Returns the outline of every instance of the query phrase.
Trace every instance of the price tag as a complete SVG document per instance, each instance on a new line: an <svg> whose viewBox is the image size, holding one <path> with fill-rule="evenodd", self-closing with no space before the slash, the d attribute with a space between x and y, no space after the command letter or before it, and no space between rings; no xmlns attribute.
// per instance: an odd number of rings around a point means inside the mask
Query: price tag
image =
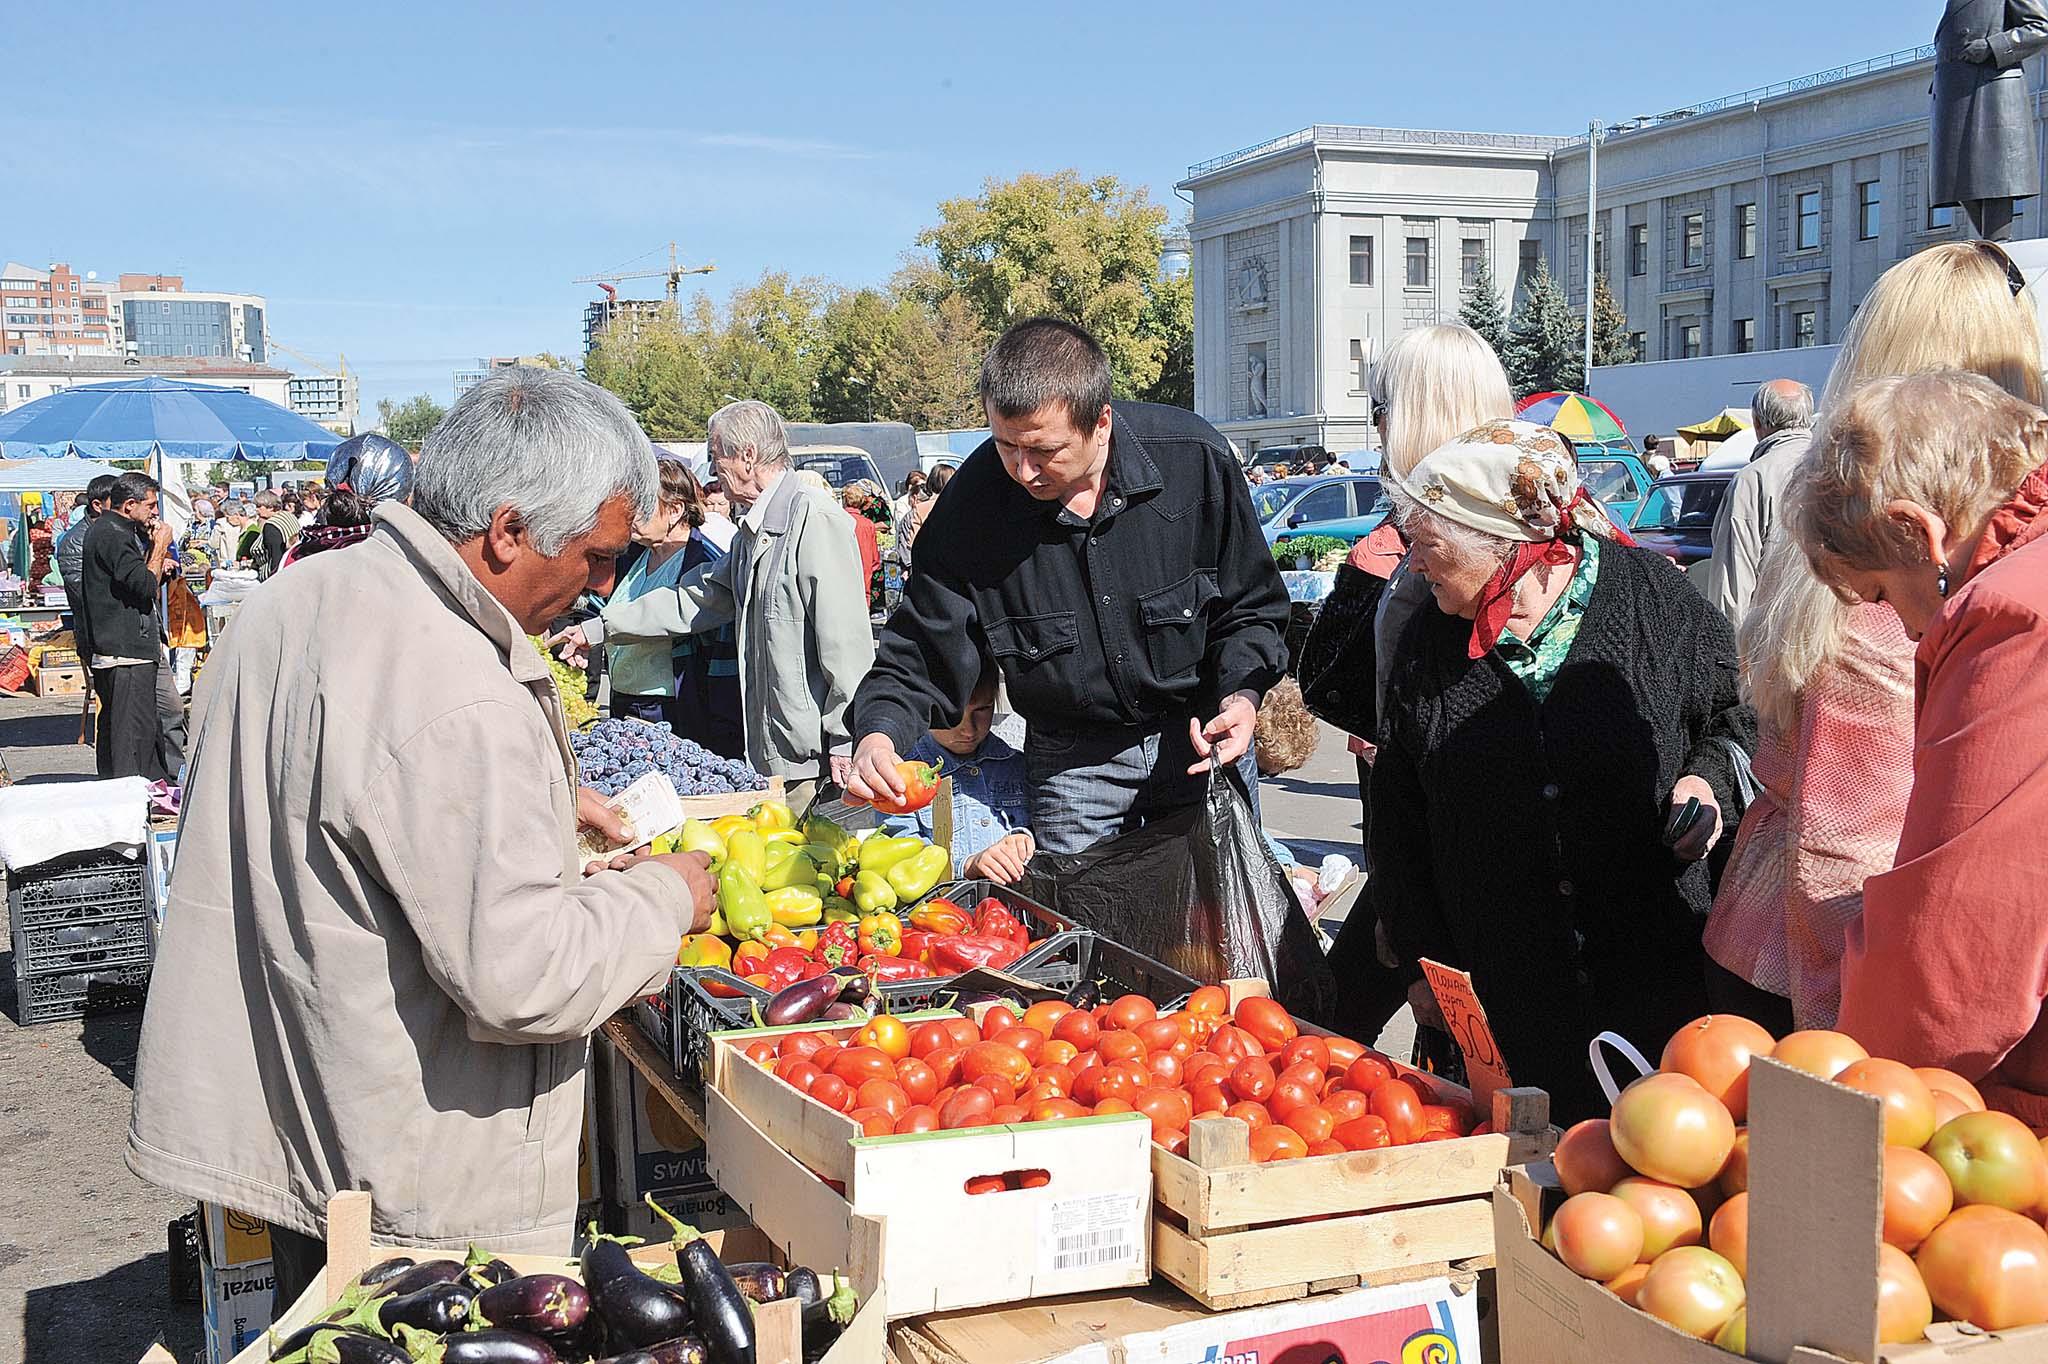
<svg viewBox="0 0 2048 1364"><path fill-rule="evenodd" d="M1498 1046L1476 994L1470 974L1424 958L1419 962L1451 1036L1464 1057L1469 1083L1482 1117L1490 1112L1493 1092L1513 1085Z"/></svg>

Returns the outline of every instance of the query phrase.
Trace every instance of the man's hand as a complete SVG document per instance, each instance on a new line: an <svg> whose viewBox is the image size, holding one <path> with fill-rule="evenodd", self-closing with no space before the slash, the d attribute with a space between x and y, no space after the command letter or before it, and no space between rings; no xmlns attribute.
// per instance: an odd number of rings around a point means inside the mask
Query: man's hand
<svg viewBox="0 0 2048 1364"><path fill-rule="evenodd" d="M623 853L602 864L593 864L594 871L626 871L645 863L656 863L669 867L684 878L693 908L692 924L688 931L692 933L704 931L717 907L717 887L709 871L708 855L696 852L655 855L640 853Z"/></svg>
<svg viewBox="0 0 2048 1364"><path fill-rule="evenodd" d="M1670 800L1670 811L1675 812L1683 807L1689 798L1697 798L1703 807L1699 819L1672 847L1673 855L1683 862L1693 862L1705 857L1716 844L1723 831L1721 813L1710 785L1699 776L1689 775L1682 778L1675 784Z"/></svg>
<svg viewBox="0 0 2048 1364"><path fill-rule="evenodd" d="M1252 744L1257 720L1256 702L1249 691L1239 691L1226 699L1218 716L1204 726L1191 718L1190 732L1193 748L1200 760L1189 767L1188 774L1195 775L1210 770L1212 763L1227 766L1235 763Z"/></svg>
<svg viewBox="0 0 2048 1364"><path fill-rule="evenodd" d="M1003 837L989 847L969 858L963 865L961 875L964 880L985 879L1005 884L1013 884L1022 879L1025 867L1035 850L1035 842L1028 831L1017 831Z"/></svg>
<svg viewBox="0 0 2048 1364"><path fill-rule="evenodd" d="M561 660L574 667L587 670L589 645L581 624L575 624L546 636L542 642L543 651L553 650Z"/></svg>
<svg viewBox="0 0 2048 1364"><path fill-rule="evenodd" d="M1981 37L1974 37L1960 40L1954 50L1954 55L1964 62L1972 64L1986 64L1992 60L1993 51L1988 39Z"/></svg>
<svg viewBox="0 0 2048 1364"><path fill-rule="evenodd" d="M152 553L161 553L169 548L174 538L173 531L167 522L160 519L152 523L150 533Z"/></svg>
<svg viewBox="0 0 2048 1364"><path fill-rule="evenodd" d="M844 786L852 797L871 802L885 797L898 802L907 794L903 779L897 768L901 760L889 736L877 733L864 737L855 748L850 772Z"/></svg>
<svg viewBox="0 0 2048 1364"><path fill-rule="evenodd" d="M609 844L618 845L633 841L634 834L630 824L615 810L609 807L603 794L589 787L578 787L576 816L579 827L591 829L603 836Z"/></svg>

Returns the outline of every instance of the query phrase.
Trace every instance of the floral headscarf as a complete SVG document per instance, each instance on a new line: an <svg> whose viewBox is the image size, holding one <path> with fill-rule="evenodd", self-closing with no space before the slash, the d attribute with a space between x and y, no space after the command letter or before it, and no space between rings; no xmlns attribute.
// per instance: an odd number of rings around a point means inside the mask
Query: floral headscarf
<svg viewBox="0 0 2048 1364"><path fill-rule="evenodd" d="M1383 475L1412 503L1462 526L1517 544L1516 548L1482 593L1468 652L1476 660L1492 649L1511 614L1515 586L1537 563L1570 564L1570 541L1576 531L1629 545L1635 542L1580 485L1575 456L1569 443L1551 428L1520 420L1494 420L1459 436L1424 457L1404 479L1390 468Z"/></svg>

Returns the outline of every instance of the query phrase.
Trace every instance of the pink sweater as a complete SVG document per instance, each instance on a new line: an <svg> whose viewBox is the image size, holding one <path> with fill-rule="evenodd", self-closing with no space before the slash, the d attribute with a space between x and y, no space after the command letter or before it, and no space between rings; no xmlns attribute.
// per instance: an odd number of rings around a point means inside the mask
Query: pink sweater
<svg viewBox="0 0 2048 1364"><path fill-rule="evenodd" d="M1851 611L1840 656L1814 675L1802 698L1795 735L1767 728L1753 766L1764 791L1743 818L1734 852L1705 932L1705 947L1714 961L1759 988L1790 999L1800 1028L1832 1028L1839 1009L1844 935L1862 910L1864 879L1889 869L1896 851L1912 782L1912 641L1890 606L1864 605Z"/></svg>
<svg viewBox="0 0 2048 1364"><path fill-rule="evenodd" d="M2034 472L1997 516L1958 588L1930 624L1918 650L1914 782L1894 869L1867 881L1863 919L1848 934L1840 1026L1875 1054L1912 1064L1949 1067L1978 1084L1990 1104L2048 1132L2048 876L2043 873L2048 850L2048 467Z"/></svg>

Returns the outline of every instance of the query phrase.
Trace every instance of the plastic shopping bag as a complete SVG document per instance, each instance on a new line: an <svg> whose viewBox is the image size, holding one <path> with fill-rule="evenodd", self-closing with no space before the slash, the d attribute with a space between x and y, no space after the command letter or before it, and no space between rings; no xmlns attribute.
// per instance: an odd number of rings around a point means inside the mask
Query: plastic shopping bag
<svg viewBox="0 0 2048 1364"><path fill-rule="evenodd" d="M1031 861L1019 890L1068 918L1202 982L1258 977L1270 982L1275 997L1298 1016L1320 1023L1329 1017L1335 994L1334 980L1318 940L1252 814L1236 770L1212 771L1203 802L1072 855L1040 854Z"/></svg>

